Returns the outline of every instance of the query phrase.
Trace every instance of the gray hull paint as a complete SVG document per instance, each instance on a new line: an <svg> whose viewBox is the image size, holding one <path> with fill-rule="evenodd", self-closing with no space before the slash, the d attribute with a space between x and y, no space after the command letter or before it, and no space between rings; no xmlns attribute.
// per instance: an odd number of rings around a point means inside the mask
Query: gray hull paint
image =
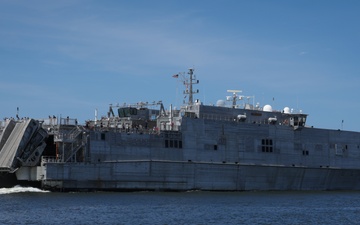
<svg viewBox="0 0 360 225"><path fill-rule="evenodd" d="M148 134L113 132L102 132L96 131L90 132L88 154L89 161L85 163L54 163L48 162L38 169L44 188L56 188L66 190L169 190L180 191L191 190L234 191L257 190L360 190L360 133L302 127L298 130L288 126L265 124L241 123L230 121L223 121L183 117L181 132L166 132L158 134ZM166 146L167 139L175 141L182 140L182 146Z"/></svg>
<svg viewBox="0 0 360 225"><path fill-rule="evenodd" d="M47 164L47 170L48 170L46 179L43 183L44 187L49 187L67 190L161 190L171 190L175 191L196 190L211 190L234 191L257 190L359 190L360 186L360 170L349 169L323 168L307 168L263 165L250 165L210 163L151 161L135 161L131 162L113 162L93 164Z"/></svg>

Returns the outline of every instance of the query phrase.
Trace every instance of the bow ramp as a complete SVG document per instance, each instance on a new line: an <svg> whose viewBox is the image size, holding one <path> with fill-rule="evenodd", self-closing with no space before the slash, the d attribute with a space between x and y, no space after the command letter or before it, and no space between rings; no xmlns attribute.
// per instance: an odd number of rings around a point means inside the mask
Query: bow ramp
<svg viewBox="0 0 360 225"><path fill-rule="evenodd" d="M7 122L0 136L0 171L4 172L8 172L12 173L22 166L32 166L36 165L39 161L42 153L46 145L45 140L47 136L47 132L42 128L39 122L32 119L27 120L17 121L11 120Z"/></svg>

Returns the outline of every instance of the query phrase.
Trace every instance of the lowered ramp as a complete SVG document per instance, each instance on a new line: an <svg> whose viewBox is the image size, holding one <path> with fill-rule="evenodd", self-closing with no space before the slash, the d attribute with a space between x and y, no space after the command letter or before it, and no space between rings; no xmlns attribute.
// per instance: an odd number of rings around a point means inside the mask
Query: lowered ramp
<svg viewBox="0 0 360 225"><path fill-rule="evenodd" d="M3 131L0 137L0 171L9 171L12 164L13 159L15 155L15 152L11 152L11 149L10 151L8 146L4 148L5 145L10 146L7 143L7 141L11 135L16 125L16 122L12 120L9 121L8 120Z"/></svg>
<svg viewBox="0 0 360 225"><path fill-rule="evenodd" d="M44 140L47 136L47 132L40 126L39 122L32 119L26 120L17 122L13 121L9 121L0 137L0 171L7 172L13 172L21 166L25 166L30 161L32 165L36 164L40 157L45 146ZM34 158L34 155L38 156L38 158ZM32 160L28 159L32 156Z"/></svg>

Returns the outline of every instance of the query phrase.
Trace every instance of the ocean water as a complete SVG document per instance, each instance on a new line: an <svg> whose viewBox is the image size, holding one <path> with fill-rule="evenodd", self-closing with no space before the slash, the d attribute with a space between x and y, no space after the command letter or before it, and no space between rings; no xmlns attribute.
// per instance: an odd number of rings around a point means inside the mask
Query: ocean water
<svg viewBox="0 0 360 225"><path fill-rule="evenodd" d="M57 193L47 192L34 188L15 187L0 189L0 224L205 224L319 224L360 224L360 192L203 192L199 191L189 192L104 192L78 193Z"/></svg>

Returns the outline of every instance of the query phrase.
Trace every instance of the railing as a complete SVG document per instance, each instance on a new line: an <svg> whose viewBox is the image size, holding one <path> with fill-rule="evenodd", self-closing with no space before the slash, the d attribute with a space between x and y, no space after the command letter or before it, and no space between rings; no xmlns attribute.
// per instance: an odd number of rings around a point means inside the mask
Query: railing
<svg viewBox="0 0 360 225"><path fill-rule="evenodd" d="M48 126L53 126L58 125L58 118L54 117L48 117L50 118L43 119L43 125Z"/></svg>
<svg viewBox="0 0 360 225"><path fill-rule="evenodd" d="M160 129L156 127L146 129L144 128L138 128L134 127L126 128L122 128L114 127L116 128L110 127L101 127L97 126L90 129L90 130L101 131L99 132L106 131L110 131L118 133L131 133L148 134L158 134L160 133Z"/></svg>
<svg viewBox="0 0 360 225"><path fill-rule="evenodd" d="M72 119L68 117L66 118L60 118L60 125L78 125L78 123L77 119Z"/></svg>
<svg viewBox="0 0 360 225"><path fill-rule="evenodd" d="M59 132L54 134L54 137L55 141L68 142L74 142L74 141L83 131L82 127L75 127L75 128L67 132Z"/></svg>
<svg viewBox="0 0 360 225"><path fill-rule="evenodd" d="M233 116L229 116L217 114L202 114L200 117L200 118L212 120L230 121L233 121L237 119Z"/></svg>
<svg viewBox="0 0 360 225"><path fill-rule="evenodd" d="M60 155L57 157L62 160L60 161L67 162L77 162L78 160L76 157L79 150L81 150L86 144L86 137L83 137L84 128L81 126L76 126L70 130L68 128L63 130L61 130L54 134L54 141L58 143L58 150ZM81 161L84 159L80 159Z"/></svg>

